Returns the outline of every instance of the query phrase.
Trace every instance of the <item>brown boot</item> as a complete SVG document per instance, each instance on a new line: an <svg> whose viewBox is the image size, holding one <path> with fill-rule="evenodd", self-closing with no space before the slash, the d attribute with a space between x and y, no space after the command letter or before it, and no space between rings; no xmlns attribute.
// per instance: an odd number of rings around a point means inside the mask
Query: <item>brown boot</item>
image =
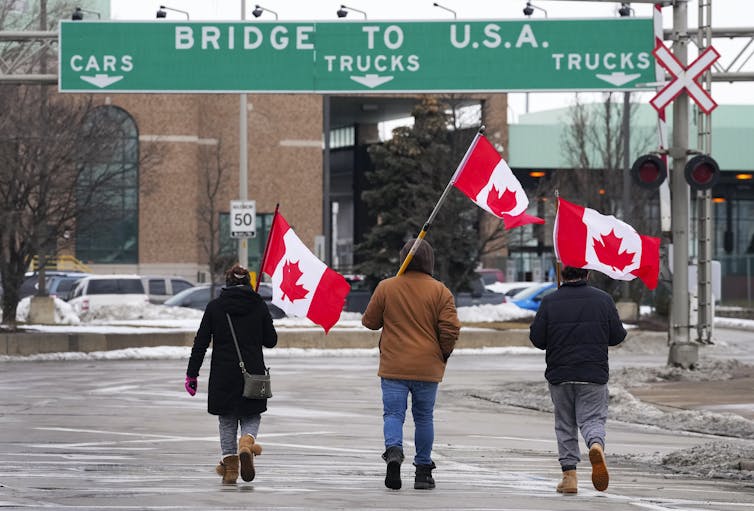
<svg viewBox="0 0 754 511"><path fill-rule="evenodd" d="M248 482L253 480L255 478L254 457L261 454L262 450L261 446L255 443L255 440L253 436L247 434L242 437L239 442L240 473L243 480Z"/></svg>
<svg viewBox="0 0 754 511"><path fill-rule="evenodd" d="M223 477L223 484L236 484L238 478L239 472L238 473L239 457L236 455L226 455L216 467L216 473Z"/></svg>
<svg viewBox="0 0 754 511"><path fill-rule="evenodd" d="M604 491L607 489L609 482L609 476L602 446L598 443L595 443L590 446L589 457L592 467L592 481L596 490L600 491Z"/></svg>
<svg viewBox="0 0 754 511"><path fill-rule="evenodd" d="M557 492L567 494L576 494L578 490L577 489L577 475L576 470L567 470L563 472L562 480L557 486Z"/></svg>

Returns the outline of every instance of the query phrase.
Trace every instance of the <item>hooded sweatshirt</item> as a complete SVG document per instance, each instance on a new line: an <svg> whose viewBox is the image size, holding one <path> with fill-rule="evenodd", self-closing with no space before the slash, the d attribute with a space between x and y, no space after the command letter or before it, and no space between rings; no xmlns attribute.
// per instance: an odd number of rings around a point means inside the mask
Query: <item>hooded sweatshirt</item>
<svg viewBox="0 0 754 511"><path fill-rule="evenodd" d="M381 281L375 290L362 319L362 325L373 330L382 329L379 345L380 353L379 376L384 378L439 382L443 379L447 359L453 351L459 334L460 328L453 297L446 286L432 277L434 259L432 247L423 239L404 274ZM401 260L404 260L413 243L412 239L401 249Z"/></svg>

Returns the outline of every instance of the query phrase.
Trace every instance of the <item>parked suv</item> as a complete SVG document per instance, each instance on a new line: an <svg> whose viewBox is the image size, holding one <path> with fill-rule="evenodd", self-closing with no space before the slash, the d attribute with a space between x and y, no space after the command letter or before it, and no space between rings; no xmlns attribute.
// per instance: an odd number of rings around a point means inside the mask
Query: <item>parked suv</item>
<svg viewBox="0 0 754 511"><path fill-rule="evenodd" d="M188 288L194 287L194 284L183 278L175 276L143 275L141 278L145 289L151 303L162 304L169 298Z"/></svg>
<svg viewBox="0 0 754 511"><path fill-rule="evenodd" d="M142 305L149 302L140 275L91 275L81 279L76 286L69 301L74 310L78 314L92 311L104 306L123 305Z"/></svg>

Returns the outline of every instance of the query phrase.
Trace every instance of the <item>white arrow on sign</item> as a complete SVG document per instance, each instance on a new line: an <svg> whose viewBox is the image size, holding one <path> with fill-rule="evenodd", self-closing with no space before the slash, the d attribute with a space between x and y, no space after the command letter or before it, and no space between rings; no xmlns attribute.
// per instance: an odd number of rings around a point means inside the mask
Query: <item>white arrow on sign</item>
<svg viewBox="0 0 754 511"><path fill-rule="evenodd" d="M623 72L614 72L611 74L596 74L596 77L601 80L605 81L619 87L636 79L640 77L640 74L627 74Z"/></svg>
<svg viewBox="0 0 754 511"><path fill-rule="evenodd" d="M664 44L659 41L653 53L659 64L663 66L674 78L649 101L653 107L659 112L675 99L685 89L705 114L708 114L718 106L711 96L702 88L696 80L708 69L709 69L720 56L714 47L709 47L692 63L686 69Z"/></svg>
<svg viewBox="0 0 754 511"><path fill-rule="evenodd" d="M367 74L363 76L351 76L350 78L358 83L370 88L374 88L387 82L391 81L395 77L391 76L380 76L376 74Z"/></svg>
<svg viewBox="0 0 754 511"><path fill-rule="evenodd" d="M104 88L123 79L123 76L110 76L106 74L97 74L93 76L80 76L81 79L96 86L100 88Z"/></svg>

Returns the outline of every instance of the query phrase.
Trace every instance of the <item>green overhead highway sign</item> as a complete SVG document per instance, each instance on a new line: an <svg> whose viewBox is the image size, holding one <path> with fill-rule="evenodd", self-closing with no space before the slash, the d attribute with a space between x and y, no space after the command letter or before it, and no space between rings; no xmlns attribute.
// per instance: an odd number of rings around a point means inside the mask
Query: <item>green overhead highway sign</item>
<svg viewBox="0 0 754 511"><path fill-rule="evenodd" d="M577 20L340 22L96 22L64 21L60 23L59 47L59 89L63 92L237 92L346 93L494 91L637 90L656 80L652 53L654 41L652 19L637 18Z"/></svg>

